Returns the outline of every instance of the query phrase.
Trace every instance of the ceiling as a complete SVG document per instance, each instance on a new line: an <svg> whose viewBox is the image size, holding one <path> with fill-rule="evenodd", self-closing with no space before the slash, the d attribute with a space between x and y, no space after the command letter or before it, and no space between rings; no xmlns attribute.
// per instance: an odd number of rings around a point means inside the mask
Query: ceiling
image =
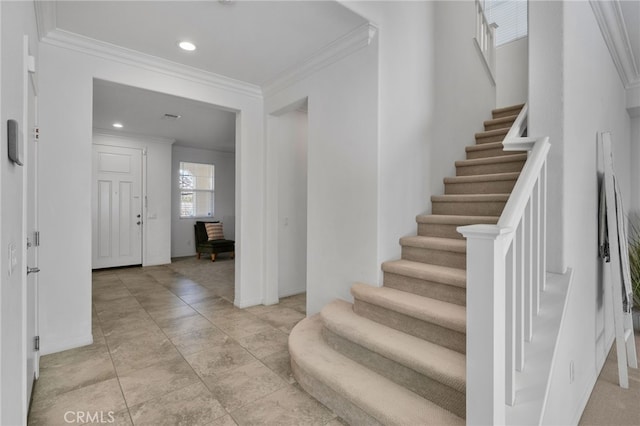
<svg viewBox="0 0 640 426"><path fill-rule="evenodd" d="M235 124L236 114L209 104L100 80L94 80L93 113L93 127L98 130L114 133L121 132L126 135L137 135L173 139L176 145L188 146L205 149L212 149L231 152L235 150ZM180 115L179 119L175 120L164 118L165 114ZM117 122L124 126L120 130L112 127Z"/></svg>
<svg viewBox="0 0 640 426"><path fill-rule="evenodd" d="M636 76L636 80L633 84L640 85L640 1L636 0L625 0L620 2L620 8L628 36L633 61L635 62Z"/></svg>
<svg viewBox="0 0 640 426"><path fill-rule="evenodd" d="M48 35L58 32L96 40L251 84L262 86L273 81L285 71L307 60L320 50L366 23L364 19L334 1L210 1L57 1L48 3ZM229 151L235 150L235 114L203 103L108 82L96 80L94 86L94 100L93 123L97 130L174 139L178 145ZM187 40L197 45L197 51L187 52L178 48L177 42ZM162 118L165 113L181 115L180 119L173 121ZM121 122L124 126L121 130L112 127L113 122Z"/></svg>
<svg viewBox="0 0 640 426"><path fill-rule="evenodd" d="M214 1L59 1L55 3L55 28L105 42L249 83L263 86L291 66L301 63L332 42L366 23L363 18L334 1L239 1L224 2ZM196 52L184 52L177 47L177 42L186 39L198 45Z"/></svg>

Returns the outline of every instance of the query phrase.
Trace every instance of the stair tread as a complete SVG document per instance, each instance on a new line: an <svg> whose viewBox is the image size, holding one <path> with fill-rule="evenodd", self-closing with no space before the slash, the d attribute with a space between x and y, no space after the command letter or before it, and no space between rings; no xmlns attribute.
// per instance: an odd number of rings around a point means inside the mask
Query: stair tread
<svg viewBox="0 0 640 426"><path fill-rule="evenodd" d="M486 120L483 123L484 126L487 126L499 124L513 122L517 118L518 114L513 115L497 118Z"/></svg>
<svg viewBox="0 0 640 426"><path fill-rule="evenodd" d="M462 288L466 288L466 271L462 269L407 260L403 259L391 261L382 263L382 270L385 272L406 276L423 280L442 283Z"/></svg>
<svg viewBox="0 0 640 426"><path fill-rule="evenodd" d="M418 223L441 224L469 225L474 224L495 224L499 218L498 216L474 216L452 215L424 214L426 215L419 215L415 218Z"/></svg>
<svg viewBox="0 0 640 426"><path fill-rule="evenodd" d="M510 194L447 194L443 195L435 195L431 196L432 202L477 202L500 201L507 201Z"/></svg>
<svg viewBox="0 0 640 426"><path fill-rule="evenodd" d="M455 167L464 167L481 165L502 163L513 162L517 162L524 161L528 158L526 153L518 153L520 154L498 156L473 159L461 160L455 161Z"/></svg>
<svg viewBox="0 0 640 426"><path fill-rule="evenodd" d="M492 110L492 114L498 114L506 112L512 110L520 110L524 107L524 103L520 104L517 104L509 106L497 108Z"/></svg>
<svg viewBox="0 0 640 426"><path fill-rule="evenodd" d="M462 333L466 333L466 308L462 306L386 287L375 287L360 283L355 283L351 288L351 292L354 297L365 302L378 306L424 321L439 325L446 328Z"/></svg>
<svg viewBox="0 0 640 426"><path fill-rule="evenodd" d="M322 329L323 325L321 317L317 314L299 322L289 334L289 349L292 359L302 370L320 380L332 390L378 420L382 424L437 424L464 425L464 420L443 408L363 366L332 349L322 338Z"/></svg>
<svg viewBox="0 0 640 426"><path fill-rule="evenodd" d="M482 151L487 150L503 148L504 147L503 142L491 142L487 143L473 145L469 145L465 147L465 151L468 152ZM520 153L520 151L510 151L514 154Z"/></svg>
<svg viewBox="0 0 640 426"><path fill-rule="evenodd" d="M460 353L436 344L402 332L358 315L353 310L353 304L340 300L336 300L322 308L321 315L325 327L332 332L369 350L385 357L461 392L465 392L466 382L466 356Z"/></svg>
<svg viewBox="0 0 640 426"><path fill-rule="evenodd" d="M517 180L520 174L519 172L507 172L503 173L485 174L477 175L457 176L444 178L444 183L462 183L479 182L496 181Z"/></svg>
<svg viewBox="0 0 640 426"><path fill-rule="evenodd" d="M490 137L494 136L505 135L509 132L509 128L501 128L503 129L499 129L491 130L475 133L475 138L478 139Z"/></svg>
<svg viewBox="0 0 640 426"><path fill-rule="evenodd" d="M458 239L437 237L421 236L408 236L400 238L400 246L407 246L419 248L432 249L452 252L461 253L466 253L466 240L462 240Z"/></svg>

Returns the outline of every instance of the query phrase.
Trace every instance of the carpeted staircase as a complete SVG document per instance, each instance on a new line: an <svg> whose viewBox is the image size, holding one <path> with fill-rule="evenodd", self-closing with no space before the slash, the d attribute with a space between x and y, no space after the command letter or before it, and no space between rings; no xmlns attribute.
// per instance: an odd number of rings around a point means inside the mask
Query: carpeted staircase
<svg viewBox="0 0 640 426"><path fill-rule="evenodd" d="M465 413L466 341L466 242L456 229L460 225L496 223L526 159L526 154L503 151L501 143L522 107L518 105L494 110L492 120L484 121L485 131L475 135L477 144L466 148L467 159L456 162L456 177L444 178L445 194L431 197L433 214L417 216L418 236L401 237L402 259L383 263L384 287L376 287L356 283L351 289L355 304L337 300L324 307L321 313L301 321L290 333L289 344L292 367L296 379L304 389L351 424L422 425L464 424Z"/></svg>

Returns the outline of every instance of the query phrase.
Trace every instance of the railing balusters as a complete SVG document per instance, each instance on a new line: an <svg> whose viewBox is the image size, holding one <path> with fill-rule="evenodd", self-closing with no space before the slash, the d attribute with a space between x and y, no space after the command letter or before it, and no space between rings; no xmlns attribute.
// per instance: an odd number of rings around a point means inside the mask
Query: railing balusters
<svg viewBox="0 0 640 426"><path fill-rule="evenodd" d="M506 349L506 393L505 391L506 404L513 406L515 402L516 388L515 389L516 357L516 287L517 283L516 274L516 245L512 243L506 257L506 273L505 277L506 293L506 339L505 343Z"/></svg>
<svg viewBox="0 0 640 426"><path fill-rule="evenodd" d="M539 177L534 188L532 199L533 207L533 218L532 226L533 231L532 248L533 260L532 264L533 280L533 312L534 316L537 316L540 310L541 283L540 266L540 180Z"/></svg>
<svg viewBox="0 0 640 426"><path fill-rule="evenodd" d="M527 106L525 105L503 141L505 151L528 151L529 155L499 220L497 225L471 225L456 228L467 240L467 424L504 424L506 406L516 404L517 387L517 372L524 371L526 359L525 344L533 339L533 317L539 314L541 295L546 286L547 172L548 138L533 139L520 137L526 127ZM478 37L479 46L492 42L493 34L483 30L483 35Z"/></svg>
<svg viewBox="0 0 640 426"><path fill-rule="evenodd" d="M525 260L524 239L524 221L521 221L517 229L516 235L512 244L517 248L517 253L516 260L517 266L516 299L516 367L517 371L523 371L524 367L524 329L525 323L524 319L525 309L524 292L525 270L524 264Z"/></svg>
<svg viewBox="0 0 640 426"><path fill-rule="evenodd" d="M542 286L542 291L546 290L546 242L547 220L547 211L546 207L547 201L547 163L545 162L542 167L539 179L541 183L541 198L540 203L541 209L541 217L540 248L541 252L540 259L541 257L540 271Z"/></svg>
<svg viewBox="0 0 640 426"><path fill-rule="evenodd" d="M524 215L525 231L525 244L525 292L525 341L530 342L532 338L533 322L533 296L532 273L533 266L532 261L532 206L531 199L529 199Z"/></svg>

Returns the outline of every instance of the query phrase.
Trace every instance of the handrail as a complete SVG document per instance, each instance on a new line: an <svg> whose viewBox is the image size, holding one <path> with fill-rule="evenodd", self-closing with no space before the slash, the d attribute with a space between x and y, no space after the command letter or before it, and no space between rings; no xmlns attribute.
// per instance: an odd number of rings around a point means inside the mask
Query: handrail
<svg viewBox="0 0 640 426"><path fill-rule="evenodd" d="M524 369L526 356L525 343L533 339L533 319L539 313L541 294L545 289L546 277L546 215L547 159L550 148L549 138L521 137L527 125L528 106L525 104L503 141L504 151L528 151L528 157L496 225L470 225L456 228L467 239L467 375L467 424L505 424L506 407L516 404L516 374Z"/></svg>
<svg viewBox="0 0 640 426"><path fill-rule="evenodd" d="M514 140L521 137L527 125L528 109L528 103L525 103L523 107L511 127L504 139L503 144L505 151L521 150L520 148L516 148L512 146Z"/></svg>
<svg viewBox="0 0 640 426"><path fill-rule="evenodd" d="M539 139L527 138L517 138L528 144L533 143L533 148L529 153L527 160L519 176L500 217L497 224L501 227L515 229L522 218L532 193L540 175L541 170L545 164L550 147L549 137L537 138ZM505 243L505 252L509 249L509 245L514 236L512 232Z"/></svg>
<svg viewBox="0 0 640 426"><path fill-rule="evenodd" d="M498 26L494 23L489 23L480 0L476 0L476 35L474 39L477 47L481 55L488 73L493 85L495 85L495 30Z"/></svg>

